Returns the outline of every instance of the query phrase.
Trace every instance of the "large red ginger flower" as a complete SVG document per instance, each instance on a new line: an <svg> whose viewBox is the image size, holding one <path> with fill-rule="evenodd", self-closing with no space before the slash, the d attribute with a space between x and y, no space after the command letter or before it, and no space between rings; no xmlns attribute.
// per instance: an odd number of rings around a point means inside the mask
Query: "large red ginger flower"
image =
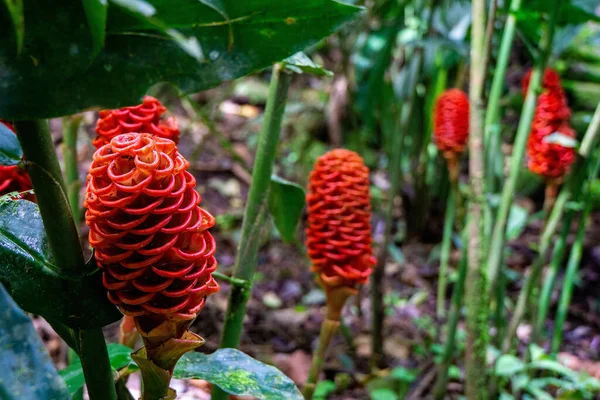
<svg viewBox="0 0 600 400"><path fill-rule="evenodd" d="M318 274L318 279L327 291L340 287L346 287L354 289L357 285L366 283L376 261L373 256L370 221L371 211L369 188L369 172L361 157L354 152L343 149L335 149L319 157L310 176L309 192L307 196L308 216L307 238L306 243L312 263L312 270Z"/></svg>
<svg viewBox="0 0 600 400"><path fill-rule="evenodd" d="M538 98L531 130L527 145L528 165L530 170L550 180L560 180L575 160L575 150L570 147L566 147L556 143L550 143L545 139L556 132L574 139L575 133L568 123L571 113L567 103L566 96L561 86L558 74L553 69L545 69L543 81L543 92ZM523 77L523 89L525 95L530 80L531 70Z"/></svg>
<svg viewBox="0 0 600 400"><path fill-rule="evenodd" d="M180 132L175 118L171 117L165 120L160 119L166 110L159 100L150 96L145 96L142 104L114 110L103 110L99 112L99 119L96 126L97 137L93 141L94 146L98 148L110 142L112 138L124 133L138 132L141 133L148 133L160 137L170 139L177 143Z"/></svg>
<svg viewBox="0 0 600 400"><path fill-rule="evenodd" d="M438 148L447 159L456 159L459 154L463 152L467 144L469 131L469 103L468 96L462 91L458 89L449 89L440 95L436 102L434 114L434 140Z"/></svg>
<svg viewBox="0 0 600 400"><path fill-rule="evenodd" d="M0 196L12 192L24 192L32 190L32 183L26 171L19 166L15 165L13 166L0 166ZM0 120L0 124L1 124L9 128L13 133L15 132L13 126L8 122ZM27 193L23 198L35 202L35 195Z"/></svg>
<svg viewBox="0 0 600 400"><path fill-rule="evenodd" d="M103 272L103 282L109 298L124 314L135 317L148 316L157 320L166 319L190 322L204 306L206 297L218 291L219 287L211 275L217 268L214 239L208 231L215 223L215 219L199 206L201 199L195 188L195 179L187 170L190 164L178 151L173 141L143 133L129 133L117 136L95 152L89 172L84 205L87 209L85 222L90 226L89 243L95 250L95 257Z"/></svg>

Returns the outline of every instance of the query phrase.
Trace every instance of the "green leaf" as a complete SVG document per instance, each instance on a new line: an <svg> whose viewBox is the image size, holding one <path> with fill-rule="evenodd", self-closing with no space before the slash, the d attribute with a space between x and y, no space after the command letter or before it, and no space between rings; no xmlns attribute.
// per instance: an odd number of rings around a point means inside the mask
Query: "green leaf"
<svg viewBox="0 0 600 400"><path fill-rule="evenodd" d="M283 239L287 242L293 242L297 226L301 217L305 202L305 193L303 188L297 184L283 179L277 176L272 175L268 198L269 211L273 217L275 224Z"/></svg>
<svg viewBox="0 0 600 400"><path fill-rule="evenodd" d="M66 278L58 273L52 259L40 214L36 204L23 200L13 201L0 201L0 274L0 280L20 307L29 312L40 315L48 319L61 322L72 328L92 328L101 327L120 319L121 315L108 300L100 278L99 271L79 279Z"/></svg>
<svg viewBox="0 0 600 400"><path fill-rule="evenodd" d="M285 59L283 62L286 65L287 69L300 74L305 73L311 74L317 76L333 76L333 72L327 70L322 66L317 64L303 52L299 52Z"/></svg>
<svg viewBox="0 0 600 400"><path fill-rule="evenodd" d="M210 355L194 352L185 354L174 369L173 377L179 379L202 379L216 385L229 394L240 396L244 395L253 396L262 400L277 400L284 399L288 400L303 399L302 395L291 379L274 367L262 363L235 349L227 348L218 350Z"/></svg>
<svg viewBox="0 0 600 400"><path fill-rule="evenodd" d="M45 118L71 114L93 107L115 108L138 103L151 85L160 82L169 82L185 93L194 93L265 68L316 43L356 16L362 8L342 4L333 0L265 0L179 1L163 0L137 1L137 9L149 14L140 4L149 4L155 11L149 19L122 7L133 2L120 0L121 6L110 7L106 23L107 31L104 47L94 59L93 43L87 24L81 24L86 18L82 3L58 7L55 0L24 2L24 14L27 25L24 48L20 57L15 57L10 38L12 34L6 30L0 31L0 64L5 72L0 77L0 118L11 119ZM196 40L207 59L200 63L184 51L163 28L173 29L184 37ZM0 13L0 25L7 19ZM224 20L223 9L230 20ZM164 24L158 28L156 21Z"/></svg>
<svg viewBox="0 0 600 400"><path fill-rule="evenodd" d="M329 395L335 392L336 388L336 384L332 381L328 380L322 380L317 383L315 389L313 396L316 399L324 399Z"/></svg>
<svg viewBox="0 0 600 400"><path fill-rule="evenodd" d="M78 358L70 365L59 372L60 376L64 379L71 395L74 395L84 386L85 380L82 368L81 362ZM131 355L132 349L124 345L115 343L107 344L109 358L111 367L116 370L123 368L132 363Z"/></svg>
<svg viewBox="0 0 600 400"><path fill-rule="evenodd" d="M525 365L520 359L515 356L507 354L503 354L505 355L500 356L496 363L495 370L495 374L498 376L510 377L524 370L525 369Z"/></svg>
<svg viewBox="0 0 600 400"><path fill-rule="evenodd" d="M508 220L507 224L506 235L506 240L510 241L518 238L524 229L526 227L529 215L527 209L515 204L511 206Z"/></svg>
<svg viewBox="0 0 600 400"><path fill-rule="evenodd" d="M559 132L555 132L543 138L543 141L550 144L557 144L567 148L576 148L578 145L578 141L571 137Z"/></svg>
<svg viewBox="0 0 600 400"><path fill-rule="evenodd" d="M385 388L380 388L370 392L370 396L371 400L398 400L398 396L391 389Z"/></svg>
<svg viewBox="0 0 600 400"><path fill-rule="evenodd" d="M0 123L0 165L5 166L15 165L19 164L22 158L23 154L22 150L19 143L16 135L4 124Z"/></svg>
<svg viewBox="0 0 600 400"><path fill-rule="evenodd" d="M568 378L574 381L576 381L578 377L578 373L574 371L554 360L546 359L548 360L542 360L534 361L530 362L527 366L528 369L537 369L541 370L550 371Z"/></svg>
<svg viewBox="0 0 600 400"><path fill-rule="evenodd" d="M22 400L26 399L45 400L55 400L70 399L66 384L60 379L52 362L31 322L30 318L22 311L18 307L0 283L0 372L0 398L4 400Z"/></svg>
<svg viewBox="0 0 600 400"><path fill-rule="evenodd" d="M15 37L17 50L17 54L21 53L23 47L24 39L25 27L23 13L23 0L4 0L5 5L8 10L10 17L14 30Z"/></svg>
<svg viewBox="0 0 600 400"><path fill-rule="evenodd" d="M104 45L105 39L107 12L107 0L82 0L83 5L89 28L89 30L93 40L93 57L97 56Z"/></svg>

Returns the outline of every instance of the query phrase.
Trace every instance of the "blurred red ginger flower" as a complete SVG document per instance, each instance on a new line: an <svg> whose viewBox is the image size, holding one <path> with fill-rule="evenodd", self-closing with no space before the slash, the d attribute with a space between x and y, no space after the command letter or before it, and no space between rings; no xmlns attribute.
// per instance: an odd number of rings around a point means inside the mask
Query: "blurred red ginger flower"
<svg viewBox="0 0 600 400"><path fill-rule="evenodd" d="M0 196L13 192L28 192L23 198L34 202L36 201L35 196L29 192L33 189L32 184L28 174L24 169L17 165L13 165L11 166L0 166ZM14 128L9 122L0 120L0 124L3 125L15 133Z"/></svg>
<svg viewBox="0 0 600 400"><path fill-rule="evenodd" d="M103 272L103 282L110 300L126 315L135 317L138 324L143 319L158 323L163 320L181 321L180 328L185 330L205 304L206 297L218 291L219 287L212 275L218 266L215 257L215 240L207 230L215 224L215 219L199 206L201 199L195 188L196 180L187 170L190 164L178 151L173 141L143 133L130 133L117 136L95 152L89 172L84 205L87 209L86 222L90 228L89 241L95 252L95 257Z"/></svg>
<svg viewBox="0 0 600 400"><path fill-rule="evenodd" d="M527 148L528 156L528 166L531 171L540 175L548 179L560 179L567 173L570 167L575 160L575 149L556 143L550 143L544 139L550 136L544 132L548 129L545 125L543 131L539 131L534 128L528 140ZM558 133L571 138L575 138L575 134L574 130L570 128L566 121L559 126L551 133Z"/></svg>
<svg viewBox="0 0 600 400"><path fill-rule="evenodd" d="M439 150L447 160L450 176L453 180L458 178L458 159L461 153L464 151L468 141L469 129L469 102L467 94L458 89L448 89L437 98L434 113L434 140Z"/></svg>
<svg viewBox="0 0 600 400"><path fill-rule="evenodd" d="M142 104L114 110L103 110L99 112L99 119L96 126L97 137L93 140L93 144L97 149L110 142L112 138L124 133L148 133L163 138L171 139L177 144L180 133L177 122L173 116L165 120L161 119L162 115L166 112L166 109L159 100L150 96L145 96Z"/></svg>
<svg viewBox="0 0 600 400"><path fill-rule="evenodd" d="M312 262L312 270L318 274L318 280L327 292L342 287L355 291L356 286L366 283L376 262L373 255L370 220L371 214L369 187L369 172L362 159L357 153L343 149L335 149L319 157L310 176L309 191L307 195L308 221L306 245Z"/></svg>
<svg viewBox="0 0 600 400"><path fill-rule="evenodd" d="M542 80L542 88L546 90L562 90L561 82L560 77L556 70L550 68L546 68ZM523 96L525 96L527 92L531 78L533 70L534 69L530 68L523 77L521 82L522 86Z"/></svg>

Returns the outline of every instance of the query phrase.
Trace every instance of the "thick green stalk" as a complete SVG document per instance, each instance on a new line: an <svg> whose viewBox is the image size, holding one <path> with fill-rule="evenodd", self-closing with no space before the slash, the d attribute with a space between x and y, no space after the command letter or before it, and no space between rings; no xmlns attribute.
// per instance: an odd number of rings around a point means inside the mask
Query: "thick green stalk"
<svg viewBox="0 0 600 400"><path fill-rule="evenodd" d="M558 273L560 269L566 248L567 240L569 234L574 213L572 210L569 210L564 218L562 230L560 235L554 244L550 265L544 280L542 291L540 295L532 338L533 343L539 343L543 330L546 317L549 310L552 293Z"/></svg>
<svg viewBox="0 0 600 400"><path fill-rule="evenodd" d="M484 195L484 160L483 156L484 148L484 125L483 92L485 80L485 60L484 51L485 47L486 5L486 0L472 0L472 10L469 99L470 103L469 156L469 172L471 199L469 203L468 228L469 235L465 292L467 337L466 350L466 394L468 399L488 399L486 369L486 354L489 335L486 273L483 258L482 223Z"/></svg>
<svg viewBox="0 0 600 400"><path fill-rule="evenodd" d="M445 216L441 249L436 305L436 314L438 318L443 318L445 314L445 305L447 282L448 267L451 249L452 249L452 236L454 224L456 207L458 206L458 183L455 178L451 183L451 187L450 194L447 200Z"/></svg>
<svg viewBox="0 0 600 400"><path fill-rule="evenodd" d="M95 329L91 330L80 330L78 334L80 353L79 353L90 400L101 400L116 399L116 393L114 380L104 337L101 329Z"/></svg>
<svg viewBox="0 0 600 400"><path fill-rule="evenodd" d="M372 349L371 368L379 368L383 353L383 329L385 313L383 302L383 281L385 274L385 265L387 257L387 249L391 241L394 203L394 199L398 195L402 180L401 161L405 135L409 128L414 102L414 95L423 54L420 50L413 59L410 65L410 73L407 79L407 99L398 99L398 114L401 122L396 124L397 129L393 134L390 152L390 179L391 185L388 202L384 217L385 225L384 240L378 256L378 262L371 277L371 300L373 313L372 322Z"/></svg>
<svg viewBox="0 0 600 400"><path fill-rule="evenodd" d="M322 322L318 345L316 352L313 356L312 362L307 381L303 389L302 393L306 400L312 400L315 388L319 378L329 345L333 336L338 330L340 326L340 321L326 319Z"/></svg>
<svg viewBox="0 0 600 400"><path fill-rule="evenodd" d="M16 132L24 154L26 168L32 181L51 252L59 272L71 276L80 276L86 273L83 253L67 197L64 183L47 121L43 120L27 120L15 122ZM77 346L80 355L85 354L88 360L94 361L82 364L90 398L94 400L114 400L116 397L112 373L101 329L75 331L73 336L69 329L66 340Z"/></svg>
<svg viewBox="0 0 600 400"><path fill-rule="evenodd" d="M79 128L82 118L80 115L63 118L63 152L65 171L65 180L68 199L76 226L81 222L81 207L79 199L79 194L81 186L81 182L79 178L78 167L77 141Z"/></svg>
<svg viewBox="0 0 600 400"><path fill-rule="evenodd" d="M260 237L259 233L261 228L265 211L267 195L273 168L285 108L288 89L291 79L291 75L285 71L285 67L281 64L275 64L273 70L262 128L260 133L253 171L251 184L246 205L242 227L242 234L237 255L233 278L248 281L248 286L232 285L223 329L221 348L238 347L243 327L243 321L246 310L246 305L250 295L251 284L255 271ZM213 391L213 400L222 400L227 398L227 394L215 387Z"/></svg>
<svg viewBox="0 0 600 400"><path fill-rule="evenodd" d="M444 398L447 392L447 388L448 374L455 348L455 340L457 327L461 312L467 268L467 243L468 241L467 230L465 229L462 236L463 250L462 248L461 259L458 268L458 275L457 280L453 288L452 298L452 302L446 327L446 334L444 348L441 361L438 367L438 371L434 388L434 396L436 400L440 400Z"/></svg>
<svg viewBox="0 0 600 400"><path fill-rule="evenodd" d="M513 202L514 196L529 133L534 114L537 101L537 96L548 56L551 50L557 16L561 0L553 0L551 7L551 15L542 44L542 51L536 62L521 115L512 152L509 175L503 187L501 201L491 239L487 261L488 275L489 282L488 289L493 290L502 262L502 255L505 243L505 234L509 213ZM499 75L498 68L495 74ZM504 80L504 74L500 75Z"/></svg>

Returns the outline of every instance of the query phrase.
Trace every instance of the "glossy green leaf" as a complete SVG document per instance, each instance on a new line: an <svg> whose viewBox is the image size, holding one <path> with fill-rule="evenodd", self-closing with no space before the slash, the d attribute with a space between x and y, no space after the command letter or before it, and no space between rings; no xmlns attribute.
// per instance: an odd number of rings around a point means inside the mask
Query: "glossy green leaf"
<svg viewBox="0 0 600 400"><path fill-rule="evenodd" d="M287 69L297 73L306 73L318 76L333 76L333 72L327 70L322 66L317 64L303 52L299 52L285 59L283 62L286 65Z"/></svg>
<svg viewBox="0 0 600 400"><path fill-rule="evenodd" d="M29 317L19 309L0 283L0 398L4 400L23 400L27 399L44 400L55 400L70 399L66 385L59 376L43 344L33 326Z"/></svg>
<svg viewBox="0 0 600 400"><path fill-rule="evenodd" d="M287 242L293 242L296 231L305 203L305 193L303 187L274 175L272 175L268 198L269 211L273 217L276 226L283 239Z"/></svg>
<svg viewBox="0 0 600 400"><path fill-rule="evenodd" d="M203 379L219 387L229 394L241 396L246 395L253 396L262 400L278 400L282 399L291 400L304 399L293 381L276 368L262 363L235 349L220 349L209 355L194 352L185 354L174 369L173 377L179 379Z"/></svg>
<svg viewBox="0 0 600 400"><path fill-rule="evenodd" d="M59 373L66 383L70 393L74 396L84 385L85 381L81 363L79 359L77 359L70 365L64 369L62 369ZM110 363L112 368L116 370L123 368L132 363L131 355L132 349L124 345L115 343L112 343L107 345Z"/></svg>
<svg viewBox="0 0 600 400"><path fill-rule="evenodd" d="M17 165L21 160L23 155L22 150L19 143L16 135L4 124L0 123L0 165L6 166L13 165Z"/></svg>
<svg viewBox="0 0 600 400"><path fill-rule="evenodd" d="M82 2L89 27L89 30L93 40L93 56L95 57L100 51L104 45L105 37L107 13L107 0L82 0Z"/></svg>
<svg viewBox="0 0 600 400"><path fill-rule="evenodd" d="M5 7L7 8L14 30L15 39L16 43L16 53L19 54L21 53L23 47L25 27L23 13L23 0L4 0Z"/></svg>
<svg viewBox="0 0 600 400"><path fill-rule="evenodd" d="M267 67L316 43L356 16L361 9L331 0L234 0L210 1L184 0L175 2L168 0L152 0L146 1L155 11L149 19L141 18L130 11L111 3L108 12L105 45L95 59L92 39L87 25L83 4L74 0L63 0L60 7L55 0L24 2L24 15L27 22L24 48L21 57L14 57L13 31L0 30L0 62L4 72L0 77L0 118L13 119L44 118L72 114L91 107L114 108L138 103L149 87L158 82L170 82L186 93L197 92ZM187 38L196 39L207 59L200 63L153 22L157 21ZM0 12L0 27L8 18ZM222 14L227 12L228 20Z"/></svg>
<svg viewBox="0 0 600 400"><path fill-rule="evenodd" d="M105 290L102 285L99 271L79 279L71 279L61 276L54 265L37 205L25 200L14 201L3 198L0 202L0 272L0 280L21 308L27 311L64 324L72 328L92 328L104 326L117 320L122 317L113 304L108 301Z"/></svg>

